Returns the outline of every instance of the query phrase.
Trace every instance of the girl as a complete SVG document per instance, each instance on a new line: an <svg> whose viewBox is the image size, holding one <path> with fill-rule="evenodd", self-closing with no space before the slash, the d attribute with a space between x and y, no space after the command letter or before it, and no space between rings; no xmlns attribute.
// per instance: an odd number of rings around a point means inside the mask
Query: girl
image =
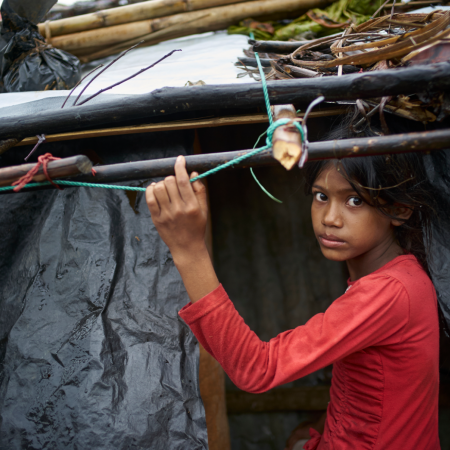
<svg viewBox="0 0 450 450"><path fill-rule="evenodd" d="M259 393L292 381L333 363L333 375L326 421L323 436L311 428L311 437L303 449L381 449L385 450L404 449L436 450L440 448L438 434L439 331L436 292L428 275L427 252L433 203L421 155L402 154L309 163L306 169L306 186L313 199L311 209L313 228L324 257L336 261L345 261L350 275L346 292L332 303L325 313L317 314L304 325L280 334L269 342L262 342L244 323L217 278L204 242L207 214L206 190L200 181L190 183L183 156L178 158L175 167L175 176L148 187L146 197L153 221L161 237L168 246L185 285L191 302L179 312L207 351L216 358L236 385L246 391Z"/></svg>

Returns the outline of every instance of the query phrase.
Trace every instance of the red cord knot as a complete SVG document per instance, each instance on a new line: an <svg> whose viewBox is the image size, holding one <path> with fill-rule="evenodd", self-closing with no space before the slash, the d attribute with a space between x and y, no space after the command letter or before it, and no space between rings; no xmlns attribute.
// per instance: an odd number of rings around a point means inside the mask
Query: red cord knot
<svg viewBox="0 0 450 450"><path fill-rule="evenodd" d="M38 172L40 167L43 166L43 171L48 181L59 190L63 190L62 188L53 182L48 173L47 166L50 161L60 160L62 158L53 157L51 153L47 153L38 157L38 162L28 173L23 176L18 180L12 183L12 186L17 186L13 189L15 193L18 192L27 184L33 180L33 178Z"/></svg>

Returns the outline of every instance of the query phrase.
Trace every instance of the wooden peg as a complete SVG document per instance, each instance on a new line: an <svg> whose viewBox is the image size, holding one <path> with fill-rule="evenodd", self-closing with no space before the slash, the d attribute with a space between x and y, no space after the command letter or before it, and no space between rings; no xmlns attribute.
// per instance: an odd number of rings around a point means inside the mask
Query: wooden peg
<svg viewBox="0 0 450 450"><path fill-rule="evenodd" d="M292 125L288 125L277 128L274 133L272 142L273 144L273 156L288 170L292 169L296 163L300 160L302 149L302 142L300 132ZM272 107L275 120L278 120L284 118L293 119L297 119L296 111L293 105L276 105Z"/></svg>

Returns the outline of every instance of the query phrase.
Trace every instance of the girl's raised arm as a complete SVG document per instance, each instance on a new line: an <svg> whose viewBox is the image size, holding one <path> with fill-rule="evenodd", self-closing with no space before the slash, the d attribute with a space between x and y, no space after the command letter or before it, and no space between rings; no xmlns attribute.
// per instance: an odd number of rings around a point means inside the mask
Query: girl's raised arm
<svg viewBox="0 0 450 450"><path fill-rule="evenodd" d="M219 282L215 273L205 242L205 237L207 217L207 201L205 188L201 180L191 183L185 167L185 160L184 156L178 156L175 166L175 177L171 176L158 183L153 183L147 188L146 199L153 222L159 234L170 250L175 264L180 273L191 302L195 302L219 286ZM194 172L191 177L198 176Z"/></svg>

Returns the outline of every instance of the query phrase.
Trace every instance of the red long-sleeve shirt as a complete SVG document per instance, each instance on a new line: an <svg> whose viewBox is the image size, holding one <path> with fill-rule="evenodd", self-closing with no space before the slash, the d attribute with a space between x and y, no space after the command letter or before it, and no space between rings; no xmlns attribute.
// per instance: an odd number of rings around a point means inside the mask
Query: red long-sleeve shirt
<svg viewBox="0 0 450 450"><path fill-rule="evenodd" d="M188 304L179 313L204 347L222 366L233 382L243 390L258 393L297 379L334 362L331 390L324 435L315 432L304 448L310 450L352 450L356 449L385 450L440 450L438 434L438 365L439 337L436 294L432 283L413 255L404 255L396 258L375 272L349 284L346 293L333 302L326 312L314 316L306 324L285 332L267 342L262 342L246 325L221 286L194 304Z"/></svg>

